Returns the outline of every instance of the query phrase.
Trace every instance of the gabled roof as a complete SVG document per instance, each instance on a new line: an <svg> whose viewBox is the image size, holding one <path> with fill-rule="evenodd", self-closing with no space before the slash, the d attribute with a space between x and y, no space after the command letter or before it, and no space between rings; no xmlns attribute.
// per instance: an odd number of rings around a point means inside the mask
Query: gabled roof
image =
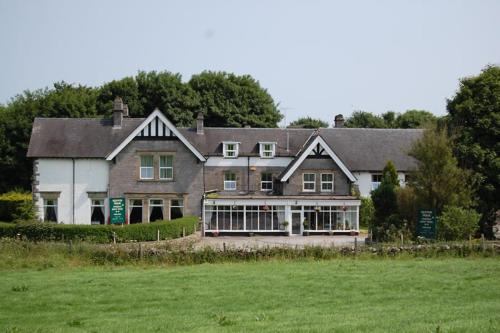
<svg viewBox="0 0 500 333"><path fill-rule="evenodd" d="M35 118L27 157L80 158L106 158L144 122L146 118L123 118L122 127L114 129L111 120L95 118ZM399 172L416 168L415 160L406 154L415 140L421 137L423 130L415 129L369 129L347 128L329 128L320 130L320 135L331 149L351 172L360 171L381 171L388 160L392 160ZM250 128L215 128L205 127L203 135L196 134L196 129L188 128L176 128L179 138L182 137L203 156L222 156L222 141L239 141L239 156L259 156L259 142L276 142L276 157L288 157L293 158L297 155L314 132L312 129Z"/></svg>
<svg viewBox="0 0 500 333"><path fill-rule="evenodd" d="M157 117L163 122L166 126L181 142L185 144L188 149L202 162L206 161L205 157L193 146L161 112L156 108L148 117L127 136L110 154L106 156L106 160L111 160L131 142L136 136L141 135L141 131L151 122Z"/></svg>
<svg viewBox="0 0 500 333"><path fill-rule="evenodd" d="M329 146L325 141L319 134L318 132L315 132L307 141L303 148L297 155L293 161L289 165L282 173L279 178L282 182L286 182L290 177L303 162L313 151L318 145L323 149L325 153L329 155L339 167L351 182L357 181L354 176L342 161Z"/></svg>

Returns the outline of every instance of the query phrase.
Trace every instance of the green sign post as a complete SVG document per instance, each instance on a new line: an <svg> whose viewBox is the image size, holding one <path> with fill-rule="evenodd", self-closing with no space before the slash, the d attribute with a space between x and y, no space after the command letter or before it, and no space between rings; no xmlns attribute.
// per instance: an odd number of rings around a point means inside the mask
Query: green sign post
<svg viewBox="0 0 500 333"><path fill-rule="evenodd" d="M417 235L423 237L430 239L436 239L436 218L435 213L431 210L420 210L419 213L417 228Z"/></svg>
<svg viewBox="0 0 500 333"><path fill-rule="evenodd" d="M110 223L113 224L124 224L125 222L125 199L123 198L111 198L109 199L110 203Z"/></svg>

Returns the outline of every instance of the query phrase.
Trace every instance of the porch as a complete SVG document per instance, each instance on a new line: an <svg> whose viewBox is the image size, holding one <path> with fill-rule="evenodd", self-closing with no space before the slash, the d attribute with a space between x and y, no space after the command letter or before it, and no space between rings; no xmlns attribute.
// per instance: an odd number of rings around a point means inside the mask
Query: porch
<svg viewBox="0 0 500 333"><path fill-rule="evenodd" d="M214 235L227 234L237 235L253 233L253 234L286 235L321 234L344 234L357 235L359 231L359 210L360 200L353 197L330 197L322 196L306 198L299 196L294 197L281 197L277 198L261 197L233 197L203 200L203 230L206 235Z"/></svg>

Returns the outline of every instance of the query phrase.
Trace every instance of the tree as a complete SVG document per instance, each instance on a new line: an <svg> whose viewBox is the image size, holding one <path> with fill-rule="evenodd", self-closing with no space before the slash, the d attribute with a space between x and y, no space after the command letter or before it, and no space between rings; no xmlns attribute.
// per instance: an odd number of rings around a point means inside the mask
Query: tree
<svg viewBox="0 0 500 333"><path fill-rule="evenodd" d="M398 115L395 121L394 128L421 128L431 126L437 121L437 117L431 113L427 111L421 110L408 110L402 114Z"/></svg>
<svg viewBox="0 0 500 333"><path fill-rule="evenodd" d="M308 116L306 117L302 117L290 123L288 127L291 128L307 128L311 129L322 128L326 128L328 127L328 123L320 119L315 119Z"/></svg>
<svg viewBox="0 0 500 333"><path fill-rule="evenodd" d="M206 126L225 127L242 127L246 125L254 127L276 127L283 116L279 111L277 106L268 92L260 86L259 82L248 75L238 76L230 73L222 72L213 72L207 71L198 75L194 75L191 79L188 84L198 95L200 105L198 109L204 113Z"/></svg>
<svg viewBox="0 0 500 333"><path fill-rule="evenodd" d="M371 192L371 196L375 210L372 228L371 228L373 236L380 241L391 239L390 231L397 230L401 227L398 219L394 217L397 212L397 201L396 190L399 184L394 164L389 160L383 170L382 181L378 188Z"/></svg>
<svg viewBox="0 0 500 333"><path fill-rule="evenodd" d="M455 154L461 166L472 170L479 180L478 195L479 199L479 208L483 216L483 230L487 235L491 235L491 226L494 220L495 212L500 210L500 124L500 66L488 66L477 76L460 79L460 87L455 96L447 101L447 107L449 114L449 122L451 131L455 136Z"/></svg>
<svg viewBox="0 0 500 333"><path fill-rule="evenodd" d="M361 111L355 111L345 122L345 127L356 128L385 128L386 126L384 119L369 112Z"/></svg>
<svg viewBox="0 0 500 333"><path fill-rule="evenodd" d="M421 139L417 140L409 151L409 155L415 158L417 162L417 168L411 175L411 179L409 184L414 190L419 202L423 207L422 208L434 210L439 216L446 205L450 206L469 207L474 203L473 199L474 179L469 171L465 170L459 168L456 158L452 155L452 146L451 141L448 137L445 130L431 129L427 129L424 133Z"/></svg>

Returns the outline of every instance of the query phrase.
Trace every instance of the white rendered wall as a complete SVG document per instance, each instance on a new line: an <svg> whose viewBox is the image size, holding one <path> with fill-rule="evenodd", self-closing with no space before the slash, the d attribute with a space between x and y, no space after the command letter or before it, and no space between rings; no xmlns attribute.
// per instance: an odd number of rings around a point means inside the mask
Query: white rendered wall
<svg viewBox="0 0 500 333"><path fill-rule="evenodd" d="M68 224L90 224L91 208L91 200L88 195L88 192L108 192L109 169L108 162L104 160L94 159L75 159L74 212L74 222L73 219L73 187L73 163L72 159L38 159L38 192L60 192L58 200L58 222ZM38 218L43 219L43 201L40 197L38 208ZM104 216L108 216L108 202L105 200L106 211Z"/></svg>
<svg viewBox="0 0 500 333"><path fill-rule="evenodd" d="M362 197L369 197L372 190L372 186L371 175L374 174L379 174L383 171L380 171L380 173L360 172L353 172L353 174L357 179L356 184L358 185L360 193ZM401 172L398 172L398 178L401 186L405 186L405 174Z"/></svg>

